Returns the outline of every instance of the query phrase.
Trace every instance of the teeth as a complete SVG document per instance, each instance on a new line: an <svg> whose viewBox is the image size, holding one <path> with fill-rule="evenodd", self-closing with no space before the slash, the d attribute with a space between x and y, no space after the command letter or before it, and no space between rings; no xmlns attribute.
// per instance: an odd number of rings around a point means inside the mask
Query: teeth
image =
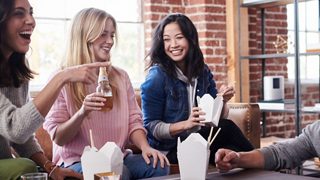
<svg viewBox="0 0 320 180"><path fill-rule="evenodd" d="M24 32L20 32L20 34L25 35L31 35L32 33L32 31L22 31Z"/></svg>

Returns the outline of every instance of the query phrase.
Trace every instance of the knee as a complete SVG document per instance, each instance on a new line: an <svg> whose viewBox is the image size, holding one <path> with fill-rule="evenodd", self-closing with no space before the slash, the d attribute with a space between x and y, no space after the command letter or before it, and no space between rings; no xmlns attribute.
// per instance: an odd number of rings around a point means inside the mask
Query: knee
<svg viewBox="0 0 320 180"><path fill-rule="evenodd" d="M17 165L16 170L21 172L23 174L28 173L37 172L37 165L32 160L25 158L20 158L18 159L17 160Z"/></svg>
<svg viewBox="0 0 320 180"><path fill-rule="evenodd" d="M170 167L166 165L162 168L160 165L159 163L155 169L154 167L152 171L153 171L152 175L153 173L152 177L163 176L168 175L170 172Z"/></svg>
<svg viewBox="0 0 320 180"><path fill-rule="evenodd" d="M219 126L220 127L223 129L238 128L238 127L232 120L226 119L222 119L221 121L220 119Z"/></svg>
<svg viewBox="0 0 320 180"><path fill-rule="evenodd" d="M21 175L29 173L37 172L37 167L35 163L31 160L26 158L14 158L16 159L12 159L4 160L6 164L6 165L5 169L0 169L0 179L4 179L2 178L4 175L5 179L19 179Z"/></svg>
<svg viewBox="0 0 320 180"><path fill-rule="evenodd" d="M156 167L154 169L153 164L153 158L150 164L149 164L147 169L146 170L148 171L144 174L148 175L145 177L155 177L168 175L170 172L170 166L166 165L162 168L160 162L158 162Z"/></svg>

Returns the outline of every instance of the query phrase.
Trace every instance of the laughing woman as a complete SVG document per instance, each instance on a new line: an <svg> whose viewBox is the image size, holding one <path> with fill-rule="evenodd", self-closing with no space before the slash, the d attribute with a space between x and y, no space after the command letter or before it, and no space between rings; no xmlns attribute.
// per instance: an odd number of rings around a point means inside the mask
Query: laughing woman
<svg viewBox="0 0 320 180"><path fill-rule="evenodd" d="M40 166L46 170L52 179L62 179L67 176L81 178L81 175L68 169L56 167L43 153L33 134L37 128L41 126L47 113L54 102L63 85L69 82L78 82L91 83L95 81L96 77L94 73L95 69L99 66L107 66L107 63L99 63L68 68L58 72L36 97L32 100L28 100L28 82L34 75L33 71L29 69L25 54L29 49L29 45L31 41L31 36L36 24L33 15L33 9L27 0L0 0L0 148L0 180L13 179L19 179L21 174L37 171L36 165ZM13 158L11 154L11 149L18 153L21 158Z"/></svg>

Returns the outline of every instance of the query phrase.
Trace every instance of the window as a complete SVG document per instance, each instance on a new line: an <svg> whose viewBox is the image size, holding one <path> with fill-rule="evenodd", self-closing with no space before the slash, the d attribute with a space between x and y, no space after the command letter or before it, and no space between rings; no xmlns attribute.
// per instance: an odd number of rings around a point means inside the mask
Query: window
<svg viewBox="0 0 320 180"><path fill-rule="evenodd" d="M70 22L74 15L83 8L94 7L102 9L113 15L117 21L118 29L118 42L113 48L111 61L113 65L120 67L126 70L129 75L134 87L138 87L144 78L144 33L141 9L141 0L124 0L120 1L116 0L57 0L53 1L49 0L29 0L34 9L34 16L37 24L34 32L32 38L31 48L27 55L31 67L35 72L40 73L30 82L31 90L39 90L44 86L50 76L58 67L64 56L66 41ZM126 3L126 7L122 5Z"/></svg>
<svg viewBox="0 0 320 180"><path fill-rule="evenodd" d="M300 53L304 53L312 49L320 49L320 34L319 29L320 31L319 20L319 1L308 1L304 2L300 2L299 5L299 37L299 45ZM310 80L318 82L320 68L319 63L320 55L309 55L307 56L300 56L300 78L303 80ZM288 29L289 29L288 34L289 41L294 42L294 30L293 32L294 26L294 4L288 4L287 7ZM295 62L294 57L288 57L288 79L294 79L295 73ZM289 47L293 45L288 45L290 53L293 53L292 50L295 47Z"/></svg>

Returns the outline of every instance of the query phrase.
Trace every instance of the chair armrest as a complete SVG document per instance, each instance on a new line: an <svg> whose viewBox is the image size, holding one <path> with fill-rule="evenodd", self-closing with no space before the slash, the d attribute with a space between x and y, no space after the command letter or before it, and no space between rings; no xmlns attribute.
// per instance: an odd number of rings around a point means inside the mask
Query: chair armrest
<svg viewBox="0 0 320 180"><path fill-rule="evenodd" d="M228 118L236 123L243 133L256 149L260 147L260 114L261 116L260 111L258 104L252 103L228 103L229 109L229 113Z"/></svg>

